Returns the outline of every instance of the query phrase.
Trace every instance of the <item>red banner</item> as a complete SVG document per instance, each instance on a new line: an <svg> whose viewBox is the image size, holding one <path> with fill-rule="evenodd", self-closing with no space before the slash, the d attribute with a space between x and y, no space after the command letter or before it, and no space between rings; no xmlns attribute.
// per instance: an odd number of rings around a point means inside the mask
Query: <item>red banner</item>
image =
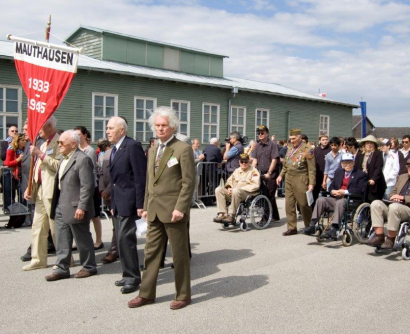
<svg viewBox="0 0 410 334"><path fill-rule="evenodd" d="M16 42L14 43L15 51L14 55L17 72L28 100L28 107L27 111L28 119L28 132L30 139L33 143L39 131L47 120L52 116L64 98L77 71L78 56L78 52L71 51L67 48L58 49L57 47L41 46L25 42Z"/></svg>

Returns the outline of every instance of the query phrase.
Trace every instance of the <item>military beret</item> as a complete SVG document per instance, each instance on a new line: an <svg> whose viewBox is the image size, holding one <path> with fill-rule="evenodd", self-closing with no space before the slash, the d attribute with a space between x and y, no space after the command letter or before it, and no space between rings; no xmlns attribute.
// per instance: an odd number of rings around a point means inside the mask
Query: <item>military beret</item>
<svg viewBox="0 0 410 334"><path fill-rule="evenodd" d="M296 129L297 128L293 129L290 129L290 136L293 136L302 135L302 133L301 129Z"/></svg>

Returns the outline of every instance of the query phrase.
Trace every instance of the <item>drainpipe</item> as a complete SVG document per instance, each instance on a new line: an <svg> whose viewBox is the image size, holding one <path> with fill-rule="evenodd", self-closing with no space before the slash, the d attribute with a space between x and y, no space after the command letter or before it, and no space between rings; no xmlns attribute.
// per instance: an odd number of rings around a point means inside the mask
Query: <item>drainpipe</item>
<svg viewBox="0 0 410 334"><path fill-rule="evenodd" d="M232 89L231 91L233 95L228 100L228 114L227 131L227 136L228 138L230 133L231 119L231 113L232 99L235 98L235 97L238 92L239 91L237 87L232 87Z"/></svg>
<svg viewBox="0 0 410 334"><path fill-rule="evenodd" d="M290 123L291 119L290 115L290 111L287 111L287 131L285 135L287 139L290 129Z"/></svg>

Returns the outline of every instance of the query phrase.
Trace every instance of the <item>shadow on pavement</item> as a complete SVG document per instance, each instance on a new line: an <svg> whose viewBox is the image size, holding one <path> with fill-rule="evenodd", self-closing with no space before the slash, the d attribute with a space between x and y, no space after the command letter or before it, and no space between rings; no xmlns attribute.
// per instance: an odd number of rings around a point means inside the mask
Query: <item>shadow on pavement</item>
<svg viewBox="0 0 410 334"><path fill-rule="evenodd" d="M192 287L193 303L197 303L220 297L225 298L230 298L254 291L268 284L268 276L264 275L253 275L249 276L230 276L211 280L197 284ZM175 299L175 294L164 296L156 299L157 303L170 301Z"/></svg>
<svg viewBox="0 0 410 334"><path fill-rule="evenodd" d="M254 256L251 249L243 249L239 250L229 249L223 249L210 252L203 253L197 254L193 254L191 265L191 281L212 275L219 272L221 270L217 266L226 263L230 263L238 261ZM163 270L160 270L158 278L157 285L171 283L169 282L174 282L174 272L171 268L167 267Z"/></svg>

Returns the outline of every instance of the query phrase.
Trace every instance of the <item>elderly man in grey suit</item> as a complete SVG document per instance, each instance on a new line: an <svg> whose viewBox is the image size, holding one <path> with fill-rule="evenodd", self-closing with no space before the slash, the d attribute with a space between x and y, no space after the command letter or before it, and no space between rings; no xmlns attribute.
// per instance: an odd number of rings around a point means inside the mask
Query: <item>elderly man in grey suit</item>
<svg viewBox="0 0 410 334"><path fill-rule="evenodd" d="M51 218L55 220L55 229L57 249L57 267L51 275L46 276L46 281L54 281L70 277L70 270L71 248L74 236L79 252L80 261L83 268L73 276L76 278L85 278L97 274L95 255L93 242L90 230L90 220L94 215L93 195L94 189L93 163L89 157L77 148L79 143L79 136L75 131L69 130L62 134L58 143L60 152L63 155L56 175L51 210Z"/></svg>

